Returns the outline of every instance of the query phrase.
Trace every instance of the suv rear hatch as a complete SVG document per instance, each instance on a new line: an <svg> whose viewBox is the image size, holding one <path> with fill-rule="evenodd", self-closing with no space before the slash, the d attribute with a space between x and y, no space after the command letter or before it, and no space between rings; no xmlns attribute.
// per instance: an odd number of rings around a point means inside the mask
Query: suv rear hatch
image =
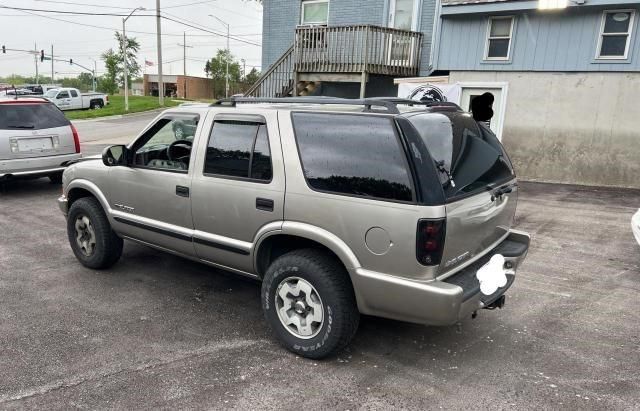
<svg viewBox="0 0 640 411"><path fill-rule="evenodd" d="M493 133L485 126L476 122L468 113L457 111L407 113L405 116L417 130L436 165L436 172L443 190L446 210L445 236L444 247L437 271L438 276L445 276L456 271L457 267L469 262L475 257L486 254L507 236L513 222L516 209L517 189L515 174L511 163L502 145Z"/></svg>
<svg viewBox="0 0 640 411"><path fill-rule="evenodd" d="M57 107L48 101L32 100L5 100L0 102L0 160L6 160L30 158L71 154L79 152L79 145L77 134L69 121Z"/></svg>

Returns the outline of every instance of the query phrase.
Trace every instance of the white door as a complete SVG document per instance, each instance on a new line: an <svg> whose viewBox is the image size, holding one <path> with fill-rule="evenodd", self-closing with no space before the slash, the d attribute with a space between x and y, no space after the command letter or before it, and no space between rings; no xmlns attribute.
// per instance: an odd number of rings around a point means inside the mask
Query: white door
<svg viewBox="0 0 640 411"><path fill-rule="evenodd" d="M388 27L406 31L417 31L418 27L418 18L419 0L390 0L388 22ZM413 53L415 48L413 44L415 40L400 34L394 34L389 36L389 64L394 65L402 65L411 64L414 58Z"/></svg>
<svg viewBox="0 0 640 411"><path fill-rule="evenodd" d="M55 100L55 104L62 110L67 110L72 109L72 101L70 96L69 91L65 90L64 91L60 91L56 96Z"/></svg>
<svg viewBox="0 0 640 411"><path fill-rule="evenodd" d="M490 121L489 125L492 131L500 138L502 129L501 119L504 118L504 107L502 106L503 88L489 88L467 87L463 86L461 94L461 106L463 110L471 112L471 104L473 99L485 93L491 93L494 97L494 102L492 107L494 114Z"/></svg>
<svg viewBox="0 0 640 411"><path fill-rule="evenodd" d="M78 92L78 91L72 89L72 90L68 91L70 92L71 104L71 109L82 109L82 98Z"/></svg>
<svg viewBox="0 0 640 411"><path fill-rule="evenodd" d="M390 0L388 27L410 31L415 31L417 27L418 0Z"/></svg>

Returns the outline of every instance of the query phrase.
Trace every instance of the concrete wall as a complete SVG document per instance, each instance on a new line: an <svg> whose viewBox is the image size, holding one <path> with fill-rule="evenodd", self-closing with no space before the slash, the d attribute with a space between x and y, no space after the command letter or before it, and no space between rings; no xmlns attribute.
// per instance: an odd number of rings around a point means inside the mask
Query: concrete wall
<svg viewBox="0 0 640 411"><path fill-rule="evenodd" d="M505 62L484 60L489 14L474 14L458 16L443 16L438 46L434 64L437 70L530 71L640 71L640 37L638 29L640 9L635 4L636 16L627 60L599 60L595 59L604 7L571 7L561 12L530 11L510 14L516 16L512 40L511 59ZM620 6L605 9L616 9Z"/></svg>
<svg viewBox="0 0 640 411"><path fill-rule="evenodd" d="M640 73L551 73L523 72L462 72L452 71L450 75L450 81L492 81L509 82L503 139L520 178L541 181L640 188Z"/></svg>

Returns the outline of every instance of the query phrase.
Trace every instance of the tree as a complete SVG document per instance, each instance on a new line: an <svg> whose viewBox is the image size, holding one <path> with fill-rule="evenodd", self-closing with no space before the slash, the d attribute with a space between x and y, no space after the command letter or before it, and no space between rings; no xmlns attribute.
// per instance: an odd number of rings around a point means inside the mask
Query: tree
<svg viewBox="0 0 640 411"><path fill-rule="evenodd" d="M239 62L234 59L230 52L224 49L219 49L215 57L213 58L205 64L205 72L209 74L214 81L214 97L220 96L225 94L225 81L227 66L227 60L229 63L229 78L230 88L235 88L241 80L241 70Z"/></svg>
<svg viewBox="0 0 640 411"><path fill-rule="evenodd" d="M103 53L101 57L105 64L106 71L105 75L101 77L98 83L98 88L101 92L109 94L114 94L118 92L118 83L117 81L119 73L119 62L120 60L113 50L112 48Z"/></svg>
<svg viewBox="0 0 640 411"><path fill-rule="evenodd" d="M99 81L100 91L111 94L118 92L118 87L124 87L124 64L125 60L123 57L123 37L119 32L115 32L115 38L118 44L117 53L111 48L103 53L101 57L105 64L106 68L106 74ZM140 48L139 42L134 38L125 37L127 51L126 56L126 61L128 72L128 77L127 79L129 87L131 84L131 77L140 77L141 69L137 59L137 54Z"/></svg>
<svg viewBox="0 0 640 411"><path fill-rule="evenodd" d="M247 74L246 75L244 81L248 86L250 86L256 83L261 76L261 73L255 67Z"/></svg>

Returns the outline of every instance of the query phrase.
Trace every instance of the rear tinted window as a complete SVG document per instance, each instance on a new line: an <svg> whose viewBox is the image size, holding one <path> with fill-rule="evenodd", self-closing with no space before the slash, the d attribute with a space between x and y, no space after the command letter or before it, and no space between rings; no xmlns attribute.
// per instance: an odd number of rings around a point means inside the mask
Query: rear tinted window
<svg viewBox="0 0 640 411"><path fill-rule="evenodd" d="M446 197L450 199L486 190L488 185L501 184L513 178L514 174L512 165L503 147L491 130L478 124L470 115L459 113L448 113L446 114L423 114L408 117L409 121L415 126L434 160L438 166L438 172Z"/></svg>
<svg viewBox="0 0 640 411"><path fill-rule="evenodd" d="M293 113L293 122L304 173L308 183L314 190L386 200L409 202L414 200L404 152L399 142L393 121L389 118L379 116L345 115L314 113Z"/></svg>
<svg viewBox="0 0 640 411"><path fill-rule="evenodd" d="M70 124L61 111L51 103L22 104L20 103L6 103L0 105L0 129L6 130L11 129L11 130L20 129L35 130L67 126Z"/></svg>

